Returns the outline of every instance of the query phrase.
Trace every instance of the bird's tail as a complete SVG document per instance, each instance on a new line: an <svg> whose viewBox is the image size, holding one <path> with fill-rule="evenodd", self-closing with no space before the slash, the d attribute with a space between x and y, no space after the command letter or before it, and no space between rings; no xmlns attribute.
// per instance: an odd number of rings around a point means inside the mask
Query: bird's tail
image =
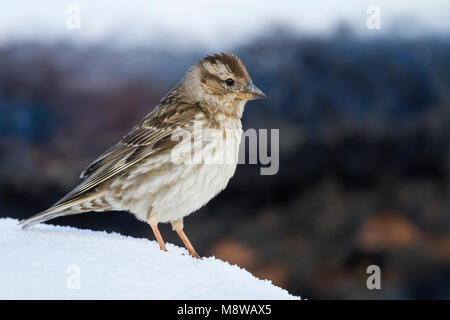
<svg viewBox="0 0 450 320"><path fill-rule="evenodd" d="M96 211L100 208L95 207L91 204L88 204L91 199L95 198L95 195L84 195L84 196L74 199L68 201L64 200L64 198L48 209L19 222L19 226L20 226L24 229L31 227L33 225L53 219L57 217L75 214L91 211ZM102 208L105 209L111 209L109 208Z"/></svg>
<svg viewBox="0 0 450 320"><path fill-rule="evenodd" d="M57 217L76 214L91 211L107 211L112 210L112 208L105 199L103 192L92 192L94 193L84 192L73 196L71 192L48 209L19 222L19 225L24 229L31 227L33 225L53 219Z"/></svg>
<svg viewBox="0 0 450 320"><path fill-rule="evenodd" d="M25 219L19 222L19 226L20 226L24 229L31 227L33 225L50 220L57 217L62 216L67 214L70 210L66 209L64 210L56 211L49 209L47 210L39 213L27 219Z"/></svg>

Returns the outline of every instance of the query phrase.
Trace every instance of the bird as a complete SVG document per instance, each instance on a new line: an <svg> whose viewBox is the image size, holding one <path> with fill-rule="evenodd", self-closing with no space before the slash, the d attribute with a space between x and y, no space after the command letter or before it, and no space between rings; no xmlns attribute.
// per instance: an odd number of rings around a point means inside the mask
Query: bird
<svg viewBox="0 0 450 320"><path fill-rule="evenodd" d="M19 222L23 229L54 218L92 211L125 211L131 213L139 220L149 224L161 250L167 251L164 241L158 228L158 223L171 223L172 228L179 236L191 256L195 258L200 258L184 231L183 219L206 204L227 186L237 167L239 147L242 134L241 118L247 101L266 98L265 94L254 84L243 62L235 54L222 52L206 56L190 67L178 84L163 97L159 104L114 145L91 163L81 174L82 181L70 192L48 209ZM202 156L192 157L196 153Z"/></svg>

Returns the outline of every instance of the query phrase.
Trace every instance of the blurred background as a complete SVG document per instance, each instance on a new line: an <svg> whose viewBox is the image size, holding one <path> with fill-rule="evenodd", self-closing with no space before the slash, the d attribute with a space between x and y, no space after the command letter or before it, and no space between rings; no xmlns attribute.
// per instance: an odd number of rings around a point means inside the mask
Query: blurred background
<svg viewBox="0 0 450 320"><path fill-rule="evenodd" d="M450 12L450 1L313 1L194 1L61 1L31 2L19 0L0 5L0 217L24 218L47 208L77 184L79 173L97 156L116 142L139 120L154 108L166 91L174 86L188 68L206 54L229 50L242 58L255 82L270 98L248 104L243 119L244 128L280 129L280 170L275 176L260 176L260 165L240 165L228 188L206 206L186 219L185 230L201 255L213 255L247 269L259 278L267 279L297 295L311 299L389 299L450 299ZM55 219L49 223L100 230L153 239L150 228L125 212L91 213ZM367 267L373 263L381 268L381 290L367 290ZM377 5L380 10L381 29L368 29L368 5ZM80 29L67 27L72 11L66 11L71 4L80 8ZM182 245L168 225L160 227L166 241Z"/></svg>

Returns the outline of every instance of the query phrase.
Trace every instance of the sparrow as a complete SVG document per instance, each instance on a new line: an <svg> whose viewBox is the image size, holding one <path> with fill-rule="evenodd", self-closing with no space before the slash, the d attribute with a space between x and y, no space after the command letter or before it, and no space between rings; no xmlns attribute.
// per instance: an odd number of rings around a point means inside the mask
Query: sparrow
<svg viewBox="0 0 450 320"><path fill-rule="evenodd" d="M97 212L118 210L130 212L139 220L149 224L161 249L167 251L165 244L158 228L159 223L171 223L172 229L176 231L192 257L200 258L183 230L183 219L203 206L226 187L237 166L239 146L242 133L241 119L247 101L266 97L264 93L254 85L245 66L238 57L230 53L220 53L206 56L190 68L178 84L164 96L158 105L136 125L116 144L101 155L81 173L82 182L60 200L48 209L20 222L22 229L58 217L93 211ZM192 158L193 153L201 156Z"/></svg>

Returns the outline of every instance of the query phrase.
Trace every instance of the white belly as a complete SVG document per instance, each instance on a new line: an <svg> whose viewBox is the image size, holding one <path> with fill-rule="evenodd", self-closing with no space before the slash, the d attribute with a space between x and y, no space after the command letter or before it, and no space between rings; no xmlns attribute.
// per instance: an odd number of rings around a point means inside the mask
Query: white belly
<svg viewBox="0 0 450 320"><path fill-rule="evenodd" d="M166 190L162 191L155 200L153 207L158 214L158 222L164 222L173 221L188 215L200 208L221 191L225 188L229 180L235 172L236 164L232 165L210 165L206 164L199 167L194 172L184 179L180 180L174 185Z"/></svg>
<svg viewBox="0 0 450 320"><path fill-rule="evenodd" d="M131 178L123 188L124 192L122 202L115 205L121 210L130 210L139 220L146 221L149 210L157 214L158 222L164 223L180 219L199 209L227 186L229 180L234 174L237 165L239 146L242 133L240 128L228 131L225 139L220 130L219 135L207 139L208 143L203 143L202 160L195 163L189 161L174 165L171 155L150 158L129 174ZM193 148L181 142L178 148ZM160 166L164 166L164 170L154 170L163 167ZM169 167L164 165L170 162ZM156 174L146 174L154 172ZM143 175L146 179L142 180Z"/></svg>

